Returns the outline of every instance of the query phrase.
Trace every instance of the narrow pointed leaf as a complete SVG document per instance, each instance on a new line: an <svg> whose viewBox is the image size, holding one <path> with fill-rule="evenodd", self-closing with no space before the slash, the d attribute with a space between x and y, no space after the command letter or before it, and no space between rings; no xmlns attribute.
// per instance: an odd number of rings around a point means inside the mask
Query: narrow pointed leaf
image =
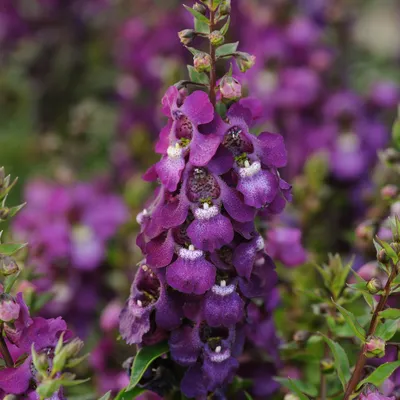
<svg viewBox="0 0 400 400"><path fill-rule="evenodd" d="M358 384L357 390L361 388L365 384L369 383L377 387L381 386L385 380L389 378L393 373L400 365L400 361L396 361L394 362L386 363L381 365L377 368L367 377Z"/></svg>
<svg viewBox="0 0 400 400"><path fill-rule="evenodd" d="M2 243L4 244L0 244L0 254L10 256L8 255L12 255L23 248L27 246L27 243Z"/></svg>
<svg viewBox="0 0 400 400"><path fill-rule="evenodd" d="M134 388L138 383L147 369L153 361L169 351L168 342L163 342L153 346L145 347L139 350L135 357L132 368L130 382L126 390L128 391Z"/></svg>
<svg viewBox="0 0 400 400"><path fill-rule="evenodd" d="M389 340L396 334L398 326L398 320L393 320L389 319L383 323L379 324L376 330L375 335L376 336L384 340L384 341L388 341Z"/></svg>
<svg viewBox="0 0 400 400"><path fill-rule="evenodd" d="M346 353L339 343L335 342L326 336L322 334L321 335L328 345L332 353L334 360L335 368L344 391L346 388L347 383L351 376L350 371L349 361Z"/></svg>
<svg viewBox="0 0 400 400"><path fill-rule="evenodd" d="M227 43L221 46L216 49L216 56L218 57L222 57L230 55L236 52L239 42L234 42L236 43Z"/></svg>
<svg viewBox="0 0 400 400"><path fill-rule="evenodd" d="M99 400L110 400L111 398L111 396L112 392L110 391L108 391L105 395L100 398Z"/></svg>
<svg viewBox="0 0 400 400"><path fill-rule="evenodd" d="M380 312L379 315L381 318L393 320L400 319L400 309L396 309L390 308L391 309L387 309Z"/></svg>
<svg viewBox="0 0 400 400"><path fill-rule="evenodd" d="M334 302L335 305L338 309L344 318L346 322L350 327L355 335L361 340L365 342L366 337L366 333L364 329L358 322L354 315L349 311L344 308L338 304Z"/></svg>
<svg viewBox="0 0 400 400"><path fill-rule="evenodd" d="M192 8L185 5L183 5L185 9L191 13L195 19L203 22L209 24L210 22L208 18L204 15L197 11Z"/></svg>

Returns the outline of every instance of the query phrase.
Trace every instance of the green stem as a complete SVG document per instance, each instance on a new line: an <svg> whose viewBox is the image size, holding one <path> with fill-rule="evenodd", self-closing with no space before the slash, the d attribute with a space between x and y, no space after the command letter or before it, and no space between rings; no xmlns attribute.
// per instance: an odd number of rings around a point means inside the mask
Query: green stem
<svg viewBox="0 0 400 400"><path fill-rule="evenodd" d="M210 55L211 59L210 82L210 101L215 108L216 102L216 51L215 47L211 44L211 40L210 42ZM214 31L215 27L215 13L216 12L211 9L210 10L210 34Z"/></svg>
<svg viewBox="0 0 400 400"><path fill-rule="evenodd" d="M391 285L393 281L397 275L397 268L392 263L392 268L391 273L387 282L384 289L384 293L381 297L376 307L368 330L367 337L374 334L378 324L379 320L379 314L385 307L389 296L391 291ZM354 371L349 381L343 400L348 400L357 386L361 378L362 372L365 366L367 359L365 355L364 346L363 346L359 354Z"/></svg>

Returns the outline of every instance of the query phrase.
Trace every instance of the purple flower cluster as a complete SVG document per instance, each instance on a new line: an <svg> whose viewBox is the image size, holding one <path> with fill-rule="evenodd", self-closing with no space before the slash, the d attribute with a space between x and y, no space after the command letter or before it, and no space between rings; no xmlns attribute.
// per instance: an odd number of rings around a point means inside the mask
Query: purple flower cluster
<svg viewBox="0 0 400 400"><path fill-rule="evenodd" d="M14 233L23 240L29 240L29 264L35 266L35 270L40 276L34 283L41 290L54 290L55 297L51 304L52 313L66 313L71 308L85 314L93 310L99 298L101 286L99 269L106 259L107 242L115 235L118 229L128 218L128 212L121 198L111 192L100 183L78 183L70 187L43 181L32 181L26 186L25 197L27 205L15 219L13 227ZM75 295L79 292L79 298Z"/></svg>
<svg viewBox="0 0 400 400"><path fill-rule="evenodd" d="M0 368L0 398L3 399L6 394L25 395L23 398L34 400L39 400L39 395L34 391L38 382L38 372L35 368L32 361L31 351L32 345L38 354L45 354L51 360L54 355L54 351L62 333L65 343L72 338L71 332L67 330L67 326L65 322L61 317L54 319L46 319L39 317L31 318L29 312L28 308L24 301L22 294L19 292L16 298L10 297L10 304L9 308L13 307L14 313L13 318L2 327L5 334L4 340L7 347L13 363L14 367L8 366ZM61 400L65 399L61 388L58 392L51 397L52 400ZM5 296L0 286L0 297ZM0 359L4 359L0 350ZM0 309L5 302L1 301Z"/></svg>
<svg viewBox="0 0 400 400"><path fill-rule="evenodd" d="M156 191L154 201L137 217L142 229L137 242L145 256L133 283L130 296L120 316L120 332L128 344L148 345L168 337L172 359L178 364L188 368L181 383L182 391L189 397L201 398L230 382L239 365L238 358L242 352L246 335L253 344L266 332L274 333L273 327L263 326L263 314L251 300L256 297L265 298L265 311L276 294L273 289L276 282L273 260L265 253L264 241L256 229L254 220L258 210L267 208L271 214L280 213L290 198L290 185L280 178L277 168L286 165L286 150L281 136L265 132L257 137L249 133L255 117L252 113L251 100L243 100L231 105L224 120L216 113L206 93L198 90L189 95L171 86L162 100L164 114L168 117L168 123L161 133L155 149L161 155L161 160L144 175L147 180L159 179L162 185ZM277 352L271 340L266 346Z"/></svg>
<svg viewBox="0 0 400 400"><path fill-rule="evenodd" d="M266 112L265 123L284 135L291 159L286 172L291 176L298 174L311 154L323 150L327 155L331 174L337 180L347 182L360 181L367 176L369 168L375 163L377 150L385 145L390 134L382 121L382 112L385 108L394 110L400 98L399 88L394 82L386 81L377 82L365 96L360 96L346 84L346 73L339 75L342 52L335 47L324 43L324 37L329 28L326 24L322 26L306 14L301 14L301 10L291 15L289 6L282 8L277 1L255 7L250 1L239 2L241 19L239 36L241 41L258 59L256 66L247 72L245 79L253 95L260 99Z"/></svg>

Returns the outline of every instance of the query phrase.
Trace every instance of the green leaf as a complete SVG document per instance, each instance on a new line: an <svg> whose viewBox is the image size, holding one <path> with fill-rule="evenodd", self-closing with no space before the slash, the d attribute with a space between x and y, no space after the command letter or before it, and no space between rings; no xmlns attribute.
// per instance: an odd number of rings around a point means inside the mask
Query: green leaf
<svg viewBox="0 0 400 400"><path fill-rule="evenodd" d="M333 279L331 285L331 292L334 298L337 299L345 286L347 278L351 269L353 263L353 259L349 261L346 265L343 266L342 262L339 256L333 258L338 265L338 266L333 275Z"/></svg>
<svg viewBox="0 0 400 400"><path fill-rule="evenodd" d="M196 71L194 67L190 65L187 65L190 79L192 82L199 83L207 85L209 84L209 78L207 74L203 72L201 73L197 71Z"/></svg>
<svg viewBox="0 0 400 400"><path fill-rule="evenodd" d="M358 384L357 389L358 390L364 385L368 383L378 387L383 384L384 381L389 378L392 374L400 365L400 360L394 362L386 363L381 365L377 368L367 377Z"/></svg>
<svg viewBox="0 0 400 400"><path fill-rule="evenodd" d="M324 283L324 285L329 291L330 289L331 281L332 277L331 272L329 269L324 268L317 264L316 263L312 263L312 264L317 271L318 271L322 278Z"/></svg>
<svg viewBox="0 0 400 400"><path fill-rule="evenodd" d="M389 340L396 334L398 326L398 320L392 320L388 319L385 323L380 323L377 328L375 332L375 336L376 336L384 340L384 341L388 341Z"/></svg>
<svg viewBox="0 0 400 400"><path fill-rule="evenodd" d="M221 46L216 49L216 56L218 57L222 57L230 55L236 52L239 42L234 42L236 43L227 43Z"/></svg>
<svg viewBox="0 0 400 400"><path fill-rule="evenodd" d="M396 120L393 126L392 133L392 138L394 146L399 152L400 150L400 119L399 119L397 120Z"/></svg>
<svg viewBox="0 0 400 400"><path fill-rule="evenodd" d="M111 396L112 392L110 391L108 391L105 395L100 398L99 400L110 400L111 398Z"/></svg>
<svg viewBox="0 0 400 400"><path fill-rule="evenodd" d="M300 400L309 400L309 397L305 394L302 391L298 385L298 381L293 380L289 378L286 378L274 377L274 381L275 380L280 383L286 387L298 396Z"/></svg>
<svg viewBox="0 0 400 400"><path fill-rule="evenodd" d="M183 5L185 9L191 13L195 19L208 24L209 26L210 22L209 19L204 15L197 11L192 8L185 5Z"/></svg>
<svg viewBox="0 0 400 400"><path fill-rule="evenodd" d="M13 287L19 276L19 273L15 273L17 274L10 275L5 278L4 283L4 292L6 293L10 293Z"/></svg>
<svg viewBox="0 0 400 400"><path fill-rule="evenodd" d="M287 378L273 378L277 381L282 385L287 388L291 390L292 390L293 383L295 385L296 385L299 390L303 393L312 397L317 397L318 395L318 389L313 385L309 383L303 382L299 380Z"/></svg>
<svg viewBox="0 0 400 400"><path fill-rule="evenodd" d="M214 12L218 7L222 1L223 0L212 0L212 5L211 7Z"/></svg>
<svg viewBox="0 0 400 400"><path fill-rule="evenodd" d="M338 304L334 302L333 302L340 312L344 318L346 322L350 327L355 335L361 340L365 342L366 337L366 333L364 329L358 322L353 314Z"/></svg>
<svg viewBox="0 0 400 400"><path fill-rule="evenodd" d="M335 342L326 336L322 334L321 335L328 345L331 351L334 358L335 368L338 375L340 381L344 390L346 389L347 383L351 376L350 371L349 361L346 353L339 343Z"/></svg>
<svg viewBox="0 0 400 400"><path fill-rule="evenodd" d="M223 26L220 31L222 35L226 35L227 32L229 28L230 24L230 18L229 16L226 22Z"/></svg>
<svg viewBox="0 0 400 400"><path fill-rule="evenodd" d="M15 178L13 182L10 184L9 184L7 188L0 192L0 200L5 199L5 198L13 187L14 187L18 180L18 178ZM8 175L5 179L5 183L9 182L10 178L10 175ZM4 206L4 203L1 205ZM7 185L8 184L4 185L7 186Z"/></svg>
<svg viewBox="0 0 400 400"><path fill-rule="evenodd" d="M376 237L377 242L384 248L386 252L388 257L396 264L399 260L397 253L394 250L388 243Z"/></svg>
<svg viewBox="0 0 400 400"><path fill-rule="evenodd" d="M0 244L0 254L9 256L15 253L23 248L27 246L27 243L20 244L14 243L2 243L4 244Z"/></svg>
<svg viewBox="0 0 400 400"><path fill-rule="evenodd" d="M128 391L134 388L138 383L142 377L144 373L153 361L169 351L168 342L163 342L152 346L145 347L139 350L135 357L132 368L131 374L130 383L127 388L127 392Z"/></svg>
<svg viewBox="0 0 400 400"><path fill-rule="evenodd" d="M252 396L246 391L244 391L244 394L247 400L253 400Z"/></svg>
<svg viewBox="0 0 400 400"><path fill-rule="evenodd" d="M381 318L392 320L400 319L400 309L389 308L378 313Z"/></svg>
<svg viewBox="0 0 400 400"><path fill-rule="evenodd" d="M186 46L186 47L193 55L194 56L200 53L203 53L199 50L195 49L196 48Z"/></svg>
<svg viewBox="0 0 400 400"><path fill-rule="evenodd" d="M194 26L195 32L207 35L211 32L210 31L209 24L205 22L195 19L194 24Z"/></svg>
<svg viewBox="0 0 400 400"><path fill-rule="evenodd" d="M10 218L16 215L27 203L26 202L18 206L12 207L9 209L9 215L8 217Z"/></svg>
<svg viewBox="0 0 400 400"><path fill-rule="evenodd" d="M132 400L136 398L140 395L146 390L138 387L136 387L131 390L127 391L126 390L126 389L121 390L117 395L114 400Z"/></svg>

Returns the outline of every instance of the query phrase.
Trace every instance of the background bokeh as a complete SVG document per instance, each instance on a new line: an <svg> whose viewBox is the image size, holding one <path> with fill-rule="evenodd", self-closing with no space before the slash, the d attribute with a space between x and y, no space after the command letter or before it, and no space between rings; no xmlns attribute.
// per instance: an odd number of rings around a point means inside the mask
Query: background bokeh
<svg viewBox="0 0 400 400"><path fill-rule="evenodd" d="M94 398L108 390L118 390L126 384L127 376L120 366L129 352L116 338L118 313L128 294L135 267L141 256L134 242L138 227L136 219L152 189L152 185L141 181L141 176L157 158L152 148L164 121L160 111L160 100L167 87L185 77L190 55L179 42L177 32L191 25L190 15L184 11L181 0L0 0L0 162L10 174L20 178L11 202L29 201L9 231L12 236L29 240L30 246L25 263L25 279L20 289L30 296L42 315L62 315L79 335L87 339L87 346L92 352L87 365L81 367L82 376L91 370L92 382L75 389L81 398ZM395 0L232 0L233 14L231 41L240 40L242 49L257 56L256 66L239 78L247 91L261 100L260 116L255 132L266 130L284 135L289 154L288 166L281 172L294 186L294 207L272 225L301 229L303 245L312 260L325 259L327 251L351 254L355 224L362 219L371 194L373 171L378 158L377 152L387 144L400 97L400 3ZM304 263L304 249L299 244L299 235L286 235L284 239L298 244L297 259L281 260L283 266ZM272 253L279 259L280 235L275 231L268 233ZM290 324L283 323L282 311L277 310L276 321L282 337L291 333ZM281 274L283 289L288 269ZM294 310L293 320L300 318Z"/></svg>

